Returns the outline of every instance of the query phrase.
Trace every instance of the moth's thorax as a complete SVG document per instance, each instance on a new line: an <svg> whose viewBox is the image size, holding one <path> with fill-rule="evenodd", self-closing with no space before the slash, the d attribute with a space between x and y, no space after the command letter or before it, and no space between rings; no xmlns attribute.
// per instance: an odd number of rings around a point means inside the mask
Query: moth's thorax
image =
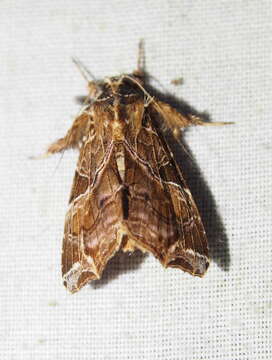
<svg viewBox="0 0 272 360"><path fill-rule="evenodd" d="M141 88L142 84L142 80L140 78L133 75L123 75L119 77L104 78L104 81L98 84L99 88L99 94L93 104L95 110L93 114L99 115L98 121L104 123L104 125L110 128L112 133L113 139L116 141L120 141L124 140L126 129L133 122L136 115L139 111L139 108L143 108L144 100L144 94ZM140 115L142 117L142 110Z"/></svg>
<svg viewBox="0 0 272 360"><path fill-rule="evenodd" d="M107 77L102 81L94 82L89 84L91 95L95 95L96 101L101 102L106 101L104 102L112 103L116 98L120 98L120 103L126 104L131 102L134 98L141 97L143 98L143 92L141 88L143 85L143 80L140 76L136 76L132 74L128 75L122 75L118 77Z"/></svg>

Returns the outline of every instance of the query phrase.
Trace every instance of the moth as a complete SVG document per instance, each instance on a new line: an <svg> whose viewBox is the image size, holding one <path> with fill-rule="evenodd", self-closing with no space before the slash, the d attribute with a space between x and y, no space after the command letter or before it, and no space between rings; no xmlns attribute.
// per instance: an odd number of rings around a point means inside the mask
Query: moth
<svg viewBox="0 0 272 360"><path fill-rule="evenodd" d="M193 114L182 114L168 104L151 96L145 89L146 74L143 68L143 55L140 47L137 70L130 74L105 78L103 81L88 80L88 91L87 102L64 137L53 143L48 149L46 155L58 153L70 148L79 148L79 156L69 201L69 206L65 221L62 255L62 272L64 284L70 292L75 293L89 282L100 278L109 260L120 250L131 252L137 249L153 254L163 266L181 269L193 275L203 277L209 265L208 246L204 228L198 210L179 168L165 139L163 128L167 127L175 133L180 130L192 125L221 125L225 123L208 123Z"/></svg>

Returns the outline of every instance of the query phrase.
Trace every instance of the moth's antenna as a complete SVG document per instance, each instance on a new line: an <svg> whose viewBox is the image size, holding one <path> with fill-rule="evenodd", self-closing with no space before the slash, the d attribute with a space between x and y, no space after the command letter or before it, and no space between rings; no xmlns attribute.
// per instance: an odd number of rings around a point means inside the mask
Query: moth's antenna
<svg viewBox="0 0 272 360"><path fill-rule="evenodd" d="M101 86L98 81L95 77L87 68L81 61L76 58L73 57L72 60L85 80L87 81L88 85L89 92L91 92L91 89L97 88L96 89L100 90L96 96L96 98L100 95L101 91ZM89 96L91 97L86 97L83 106L87 104L90 98L94 101L93 97Z"/></svg>
<svg viewBox="0 0 272 360"><path fill-rule="evenodd" d="M145 57L144 44L144 40L142 39L140 39L138 46L138 53L137 68L137 72L142 73L146 72L145 71Z"/></svg>
<svg viewBox="0 0 272 360"><path fill-rule="evenodd" d="M92 81L96 81L96 78L94 76L86 67L80 60L74 57L72 57L72 60L73 62L76 66L83 77L88 83Z"/></svg>

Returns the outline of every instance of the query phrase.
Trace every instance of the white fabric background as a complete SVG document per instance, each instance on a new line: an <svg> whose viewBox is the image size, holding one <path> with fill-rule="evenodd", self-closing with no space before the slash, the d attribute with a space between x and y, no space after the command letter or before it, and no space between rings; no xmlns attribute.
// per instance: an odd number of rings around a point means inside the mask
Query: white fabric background
<svg viewBox="0 0 272 360"><path fill-rule="evenodd" d="M271 359L271 267L272 191L271 62L272 4L271 0L233 1L177 1L140 0L136 1L27 1L1 0L0 5L0 121L1 187L0 256L1 295L0 344L1 359L66 359L136 359ZM27 157L41 154L48 144L65 133L80 107L74 97L86 93L84 81L71 61L71 56L77 56L98 77L130 71L135 68L139 38L145 38L147 70L161 82L166 90L182 99L199 111L207 111L214 121L235 121L236 125L217 128L194 128L186 133L185 140L196 158L192 172L184 170L205 221L210 242L213 260L206 276L201 280L174 269L164 270L152 256L138 256L114 258L101 282L87 286L75 295L70 295L62 285L60 274L60 259L63 225L77 154L68 151L60 162L59 156L33 162ZM181 87L174 87L169 81L180 76L185 80Z"/></svg>

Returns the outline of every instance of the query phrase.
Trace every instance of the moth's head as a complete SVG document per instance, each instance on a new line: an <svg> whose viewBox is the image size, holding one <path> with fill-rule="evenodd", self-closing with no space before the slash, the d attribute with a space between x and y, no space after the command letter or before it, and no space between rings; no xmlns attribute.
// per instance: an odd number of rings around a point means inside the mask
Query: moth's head
<svg viewBox="0 0 272 360"><path fill-rule="evenodd" d="M124 74L119 76L109 77L104 78L103 80L91 81L88 84L89 93L91 98L100 99L111 97L117 95L124 96L141 94L144 83L144 73L140 71L136 71L131 74Z"/></svg>

